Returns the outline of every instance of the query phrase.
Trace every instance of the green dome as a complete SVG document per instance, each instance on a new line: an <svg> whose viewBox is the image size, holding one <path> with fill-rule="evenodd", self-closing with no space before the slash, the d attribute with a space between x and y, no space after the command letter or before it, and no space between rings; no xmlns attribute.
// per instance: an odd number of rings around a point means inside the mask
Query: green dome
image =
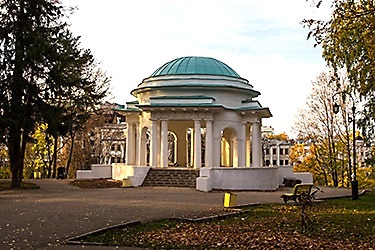
<svg viewBox="0 0 375 250"><path fill-rule="evenodd" d="M182 57L173 60L165 64L156 70L151 76L152 77L167 75L215 75L235 77L241 78L234 70L224 63L220 61L213 58L205 57Z"/></svg>

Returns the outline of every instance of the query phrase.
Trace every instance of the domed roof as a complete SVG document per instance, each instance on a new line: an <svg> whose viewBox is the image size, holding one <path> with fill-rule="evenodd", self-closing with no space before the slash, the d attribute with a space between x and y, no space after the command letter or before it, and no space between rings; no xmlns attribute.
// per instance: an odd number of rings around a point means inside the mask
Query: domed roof
<svg viewBox="0 0 375 250"><path fill-rule="evenodd" d="M241 78L234 70L224 63L216 59L207 57L194 57L184 57L178 58L166 63L155 71L151 76L152 77L167 75L215 75L235 77Z"/></svg>

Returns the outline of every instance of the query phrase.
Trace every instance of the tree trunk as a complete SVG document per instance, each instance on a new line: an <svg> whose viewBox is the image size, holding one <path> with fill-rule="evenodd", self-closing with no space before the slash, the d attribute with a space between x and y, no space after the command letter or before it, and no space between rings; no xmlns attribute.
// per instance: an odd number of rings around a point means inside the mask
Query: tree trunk
<svg viewBox="0 0 375 250"><path fill-rule="evenodd" d="M69 155L66 168L66 173L69 174L69 170L72 158L74 146L75 136L75 132L71 132L70 135L71 133L71 142Z"/></svg>
<svg viewBox="0 0 375 250"><path fill-rule="evenodd" d="M323 169L323 173L325 182L325 186L328 186L328 180L326 171Z"/></svg>
<svg viewBox="0 0 375 250"><path fill-rule="evenodd" d="M345 171L342 165L341 170L341 187L345 187Z"/></svg>
<svg viewBox="0 0 375 250"><path fill-rule="evenodd" d="M11 187L13 188L17 188L21 186L21 183L23 178L22 173L23 175L23 169L25 146L26 142L22 139L22 131L19 129L15 128L10 131L9 136L8 144L9 150L10 165L12 176Z"/></svg>
<svg viewBox="0 0 375 250"><path fill-rule="evenodd" d="M47 171L48 169L47 178L51 178L52 172L53 157L51 157L50 150L50 142L46 133L45 137L46 145L47 149L48 161L44 164L48 166Z"/></svg>
<svg viewBox="0 0 375 250"><path fill-rule="evenodd" d="M347 177L346 180L346 187L349 188L351 184L351 178L349 168L346 168Z"/></svg>
<svg viewBox="0 0 375 250"><path fill-rule="evenodd" d="M54 141L53 158L53 171L52 178L56 178L57 176L56 177L57 169L57 153L58 149L57 151L58 141L58 137L56 134L54 137Z"/></svg>
<svg viewBox="0 0 375 250"><path fill-rule="evenodd" d="M25 143L22 141L25 140L24 133L25 132L23 126L25 117L19 118L15 118L11 125L9 125L9 131L8 146L10 162L10 166L12 175L11 187L17 188L21 186L23 169ZM22 44L23 40L22 27L15 27L18 31L15 36L16 43L15 44L15 51L16 51L14 60L15 62L14 66L13 79L11 85L11 94L9 110L7 112L19 115L24 113L22 102L24 96L23 92L24 86L23 87L24 80L23 75L25 66L24 61L24 48ZM20 0L19 23L20 24L25 21L24 8L24 2Z"/></svg>
<svg viewBox="0 0 375 250"><path fill-rule="evenodd" d="M334 187L338 187L338 173L336 169L333 171L332 177L334 186Z"/></svg>

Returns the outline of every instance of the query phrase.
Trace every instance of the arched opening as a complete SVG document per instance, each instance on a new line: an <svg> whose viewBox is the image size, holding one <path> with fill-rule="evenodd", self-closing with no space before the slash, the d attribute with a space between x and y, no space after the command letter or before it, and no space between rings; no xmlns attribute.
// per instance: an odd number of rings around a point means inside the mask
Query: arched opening
<svg viewBox="0 0 375 250"><path fill-rule="evenodd" d="M221 133L221 159L220 166L225 167L233 167L235 162L234 159L236 157L237 147L236 142L235 144L236 135L235 131L229 128L225 128Z"/></svg>
<svg viewBox="0 0 375 250"><path fill-rule="evenodd" d="M145 146L146 150L145 154L146 156L146 160L145 164L146 166L150 166L150 131L148 128L145 135L146 135L146 144Z"/></svg>
<svg viewBox="0 0 375 250"><path fill-rule="evenodd" d="M187 161L186 166L188 167L192 167L193 165L193 158L194 154L193 143L193 129L191 128L187 128L186 133L186 156Z"/></svg>
<svg viewBox="0 0 375 250"><path fill-rule="evenodd" d="M192 168L194 165L194 154L195 156L194 147L195 143L194 139L194 135L195 131L192 127L188 127L186 130L186 156L187 162L185 165ZM200 144L201 152L201 163L203 167L205 164L205 144L206 132L206 128L202 128L200 129L201 139L201 146Z"/></svg>
<svg viewBox="0 0 375 250"><path fill-rule="evenodd" d="M175 133L168 131L168 165L172 166L176 166L177 164L177 137L175 134Z"/></svg>
<svg viewBox="0 0 375 250"><path fill-rule="evenodd" d="M140 139L141 139L140 144L140 148L139 152L140 156L140 161L139 163L142 167L142 165L149 166L150 164L150 131L148 127L144 127L141 132Z"/></svg>

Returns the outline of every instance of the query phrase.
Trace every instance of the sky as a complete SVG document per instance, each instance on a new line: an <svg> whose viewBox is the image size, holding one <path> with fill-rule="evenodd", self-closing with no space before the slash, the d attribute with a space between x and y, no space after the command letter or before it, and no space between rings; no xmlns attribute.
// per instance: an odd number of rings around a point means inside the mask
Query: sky
<svg viewBox="0 0 375 250"><path fill-rule="evenodd" d="M140 83L162 65L176 58L187 56L213 57L227 64L250 83L261 94L257 99L263 107L268 107L272 114L272 118L263 119L263 126L272 126L277 134L285 132L289 135L293 135L293 127L298 113L305 105L307 96L310 94L311 84L321 72L326 71L326 64L322 58L320 48L314 48L312 40L306 40L308 31L300 23L305 18L315 18L326 19L330 17L328 8L315 9L305 0L188 0L138 0L134 1L116 0L62 0L63 5L77 7L75 11L69 15L68 22L73 33L81 38L81 47L90 49L100 64L100 68L111 77L111 101L122 104L136 99L129 93Z"/></svg>

